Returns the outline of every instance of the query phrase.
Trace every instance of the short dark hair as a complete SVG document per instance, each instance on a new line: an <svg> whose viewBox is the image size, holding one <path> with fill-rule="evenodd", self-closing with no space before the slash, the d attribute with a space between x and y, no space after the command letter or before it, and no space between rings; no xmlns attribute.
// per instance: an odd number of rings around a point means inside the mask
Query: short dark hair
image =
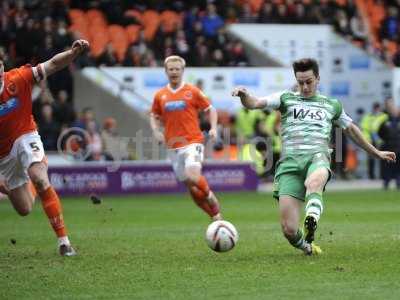
<svg viewBox="0 0 400 300"><path fill-rule="evenodd" d="M311 58L302 58L304 59L300 59L293 62L292 67L293 65L293 70L296 76L297 71L298 72L304 72L310 70L312 70L315 76L318 77L319 77L319 68L318 64L316 60Z"/></svg>

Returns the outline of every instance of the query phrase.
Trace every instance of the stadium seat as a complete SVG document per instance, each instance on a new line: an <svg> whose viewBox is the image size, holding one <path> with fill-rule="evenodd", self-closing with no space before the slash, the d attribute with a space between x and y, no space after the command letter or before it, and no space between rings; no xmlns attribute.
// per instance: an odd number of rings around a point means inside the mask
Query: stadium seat
<svg viewBox="0 0 400 300"><path fill-rule="evenodd" d="M165 10L167 11L163 11L160 16L160 22L163 24L165 32L169 32L167 33L173 32L175 31L179 23L180 24L182 22L182 18L181 15L180 15L175 12L170 10Z"/></svg>
<svg viewBox="0 0 400 300"><path fill-rule="evenodd" d="M143 13L142 18L143 23L145 39L149 41L151 41L153 38L158 28L160 21L160 17L158 13L156 11L152 10L147 10Z"/></svg>
<svg viewBox="0 0 400 300"><path fill-rule="evenodd" d="M72 23L76 23L73 21L78 20L86 17L83 11L79 9L70 9L68 13L70 19Z"/></svg>
<svg viewBox="0 0 400 300"><path fill-rule="evenodd" d="M127 35L124 27L117 25L113 24L115 25L110 25L108 28L108 32L110 40L116 52L118 60L122 61L124 57L129 44Z"/></svg>
<svg viewBox="0 0 400 300"><path fill-rule="evenodd" d="M138 39L141 28L141 26L139 25L128 25L125 29L127 38L129 43L133 43L137 41Z"/></svg>
<svg viewBox="0 0 400 300"><path fill-rule="evenodd" d="M98 18L104 18L104 17L103 13L99 10L95 9L89 9L86 13L87 18L91 19Z"/></svg>
<svg viewBox="0 0 400 300"><path fill-rule="evenodd" d="M142 18L142 14L137 10L131 9L132 10L128 10L123 14L128 17L132 17L136 19L140 24L143 24Z"/></svg>
<svg viewBox="0 0 400 300"><path fill-rule="evenodd" d="M86 25L85 24L81 24L77 23L79 24L73 24L69 27L69 31L71 32L78 33L81 39L82 38L90 41L90 34Z"/></svg>
<svg viewBox="0 0 400 300"><path fill-rule="evenodd" d="M105 47L109 41L109 38L108 31L102 28L92 28L90 29L91 37L91 53L96 57L102 53Z"/></svg>

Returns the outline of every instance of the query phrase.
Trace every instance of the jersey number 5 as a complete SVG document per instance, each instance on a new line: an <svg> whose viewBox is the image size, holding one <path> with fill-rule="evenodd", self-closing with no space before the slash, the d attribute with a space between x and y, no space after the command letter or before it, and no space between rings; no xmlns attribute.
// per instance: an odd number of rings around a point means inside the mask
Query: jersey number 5
<svg viewBox="0 0 400 300"><path fill-rule="evenodd" d="M33 142L29 144L32 149L33 152L37 152L41 150L40 149L37 144L37 142Z"/></svg>

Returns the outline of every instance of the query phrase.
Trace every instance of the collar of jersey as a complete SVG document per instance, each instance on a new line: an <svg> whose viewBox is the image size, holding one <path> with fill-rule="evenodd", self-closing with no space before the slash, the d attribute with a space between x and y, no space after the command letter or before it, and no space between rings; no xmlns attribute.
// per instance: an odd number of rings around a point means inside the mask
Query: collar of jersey
<svg viewBox="0 0 400 300"><path fill-rule="evenodd" d="M181 85L177 88L176 89L172 89L172 88L168 82L167 88L173 93L177 93L180 89L184 87L185 84L186 83L182 81Z"/></svg>
<svg viewBox="0 0 400 300"><path fill-rule="evenodd" d="M301 95L299 96L304 100L315 100L319 95L318 91L317 93L310 97L305 97Z"/></svg>

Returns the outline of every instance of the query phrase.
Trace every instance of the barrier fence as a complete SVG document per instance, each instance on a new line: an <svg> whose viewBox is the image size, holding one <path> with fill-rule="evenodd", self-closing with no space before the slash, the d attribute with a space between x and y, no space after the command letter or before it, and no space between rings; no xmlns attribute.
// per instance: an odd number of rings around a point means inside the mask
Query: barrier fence
<svg viewBox="0 0 400 300"><path fill-rule="evenodd" d="M77 165L55 166L49 166L49 175L51 183L60 194L66 196L76 196L94 193L101 195L117 195L153 193L170 193L185 192L185 186L177 181L170 164L166 162L153 163L149 164L136 162L134 163L125 163L114 169L112 164L104 164L82 163ZM257 189L258 183L258 179L256 174L250 164L241 162L217 163L206 162L203 166L203 173L214 191L253 191Z"/></svg>

